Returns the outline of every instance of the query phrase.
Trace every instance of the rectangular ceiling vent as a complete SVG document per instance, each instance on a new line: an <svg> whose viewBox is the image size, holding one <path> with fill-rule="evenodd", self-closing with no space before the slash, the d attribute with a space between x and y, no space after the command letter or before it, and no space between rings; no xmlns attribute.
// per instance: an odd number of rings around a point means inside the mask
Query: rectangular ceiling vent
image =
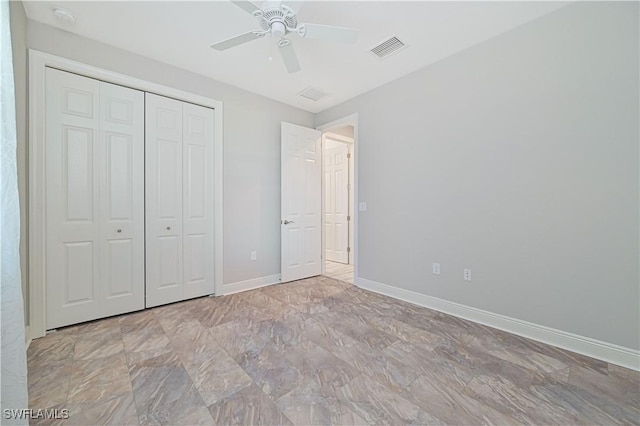
<svg viewBox="0 0 640 426"><path fill-rule="evenodd" d="M321 89L313 87L309 87L298 93L300 96L313 101L318 101L323 98L329 95Z"/></svg>
<svg viewBox="0 0 640 426"><path fill-rule="evenodd" d="M402 41L394 36L384 41L370 50L370 52L377 56L380 59L382 59L406 46Z"/></svg>

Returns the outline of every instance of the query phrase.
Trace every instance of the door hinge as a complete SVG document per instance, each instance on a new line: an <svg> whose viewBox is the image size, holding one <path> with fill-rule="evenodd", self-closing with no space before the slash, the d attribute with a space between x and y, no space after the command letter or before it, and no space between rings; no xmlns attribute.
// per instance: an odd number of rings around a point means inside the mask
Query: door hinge
<svg viewBox="0 0 640 426"><path fill-rule="evenodd" d="M351 216L347 216L347 221L350 221L351 220Z"/></svg>
<svg viewBox="0 0 640 426"><path fill-rule="evenodd" d="M350 159L351 157L351 153L347 153L347 158Z"/></svg>
<svg viewBox="0 0 640 426"><path fill-rule="evenodd" d="M351 184L347 184L347 189L350 190L351 190Z"/></svg>
<svg viewBox="0 0 640 426"><path fill-rule="evenodd" d="M350 253L351 249L350 247L347 247L347 253Z"/></svg>

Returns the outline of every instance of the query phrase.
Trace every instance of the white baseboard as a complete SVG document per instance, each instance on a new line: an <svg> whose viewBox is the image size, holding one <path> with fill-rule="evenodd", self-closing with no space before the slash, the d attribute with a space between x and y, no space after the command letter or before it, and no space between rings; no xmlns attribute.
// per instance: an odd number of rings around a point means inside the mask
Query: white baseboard
<svg viewBox="0 0 640 426"><path fill-rule="evenodd" d="M278 274L268 276L260 277L248 280L231 283L223 285L223 290L222 295L226 295L240 292L255 289L266 286L279 283L282 275Z"/></svg>
<svg viewBox="0 0 640 426"><path fill-rule="evenodd" d="M358 287L461 318L564 349L638 371L640 371L640 351L601 341L548 327L513 318L441 299L358 277L355 282Z"/></svg>

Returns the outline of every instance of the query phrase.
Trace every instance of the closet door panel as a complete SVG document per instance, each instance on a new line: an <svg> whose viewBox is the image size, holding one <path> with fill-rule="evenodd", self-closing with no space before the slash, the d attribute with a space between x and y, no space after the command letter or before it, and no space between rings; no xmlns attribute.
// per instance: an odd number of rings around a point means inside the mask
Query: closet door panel
<svg viewBox="0 0 640 426"><path fill-rule="evenodd" d="M184 172L183 191L183 210L184 278L185 298L197 297L214 293L214 273L213 268L214 258L213 221L213 154L214 110L191 104L183 103L183 168Z"/></svg>
<svg viewBox="0 0 640 426"><path fill-rule="evenodd" d="M146 221L146 306L151 307L184 299L182 254L183 250L182 230L183 220L183 190L182 111L183 107L181 102L147 93L146 98L145 178Z"/></svg>
<svg viewBox="0 0 640 426"><path fill-rule="evenodd" d="M101 288L103 300L103 316L115 315L144 308L144 96L143 92L107 83L100 83L100 116L102 172L101 181L101 247L103 255L101 259Z"/></svg>
<svg viewBox="0 0 640 426"><path fill-rule="evenodd" d="M46 209L46 269L47 285L46 294L47 316L46 324L47 330L100 317L99 230L99 134L99 83L95 80L48 68L46 72Z"/></svg>

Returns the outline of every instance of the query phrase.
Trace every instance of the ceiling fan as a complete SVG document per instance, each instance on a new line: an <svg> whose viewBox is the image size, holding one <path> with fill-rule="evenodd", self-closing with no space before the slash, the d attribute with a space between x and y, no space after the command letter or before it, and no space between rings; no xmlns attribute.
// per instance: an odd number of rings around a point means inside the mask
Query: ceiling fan
<svg viewBox="0 0 640 426"><path fill-rule="evenodd" d="M294 33L303 38L315 39L348 43L355 43L358 36L358 30L349 28L307 23L298 23L297 13L303 3L299 1L286 5L278 1L267 1L262 9L257 6L252 2L247 0L232 0L233 3L257 19L262 29L245 33L212 45L211 47L219 51L223 51L259 38L263 38L268 34L278 39L277 44L285 65L289 73L295 73L301 70L292 42L286 37L289 33Z"/></svg>

